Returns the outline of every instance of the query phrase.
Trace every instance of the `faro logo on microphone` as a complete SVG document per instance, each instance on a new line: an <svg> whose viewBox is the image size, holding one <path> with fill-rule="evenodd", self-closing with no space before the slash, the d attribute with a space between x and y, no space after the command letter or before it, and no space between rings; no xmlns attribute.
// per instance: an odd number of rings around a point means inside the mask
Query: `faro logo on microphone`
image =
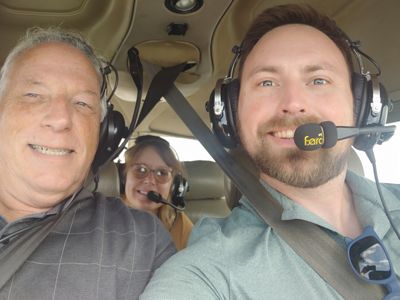
<svg viewBox="0 0 400 300"><path fill-rule="evenodd" d="M307 146L324 145L324 137L323 132L322 132L318 134L318 137L314 137L306 136L304 138L304 145Z"/></svg>

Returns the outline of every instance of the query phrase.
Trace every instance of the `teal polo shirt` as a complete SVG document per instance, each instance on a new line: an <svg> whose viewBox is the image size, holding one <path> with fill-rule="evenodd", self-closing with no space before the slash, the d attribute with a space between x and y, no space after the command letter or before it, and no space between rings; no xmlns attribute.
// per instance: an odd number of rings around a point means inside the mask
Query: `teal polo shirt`
<svg viewBox="0 0 400 300"><path fill-rule="evenodd" d="M235 208L227 218L217 219L205 218L197 223L190 238L189 247L173 256L158 269L140 299L308 299L341 299L343 298L294 252L257 214L247 199L242 198L239 207ZM348 171L346 181L352 191L357 214L363 227L371 224L385 245L391 258L396 274L400 276L400 243L389 223L380 202L375 183ZM266 187L283 206L282 220L302 219L319 225L345 247L344 237L322 219L275 190ZM400 230L400 185L382 184L382 192L394 222Z"/></svg>

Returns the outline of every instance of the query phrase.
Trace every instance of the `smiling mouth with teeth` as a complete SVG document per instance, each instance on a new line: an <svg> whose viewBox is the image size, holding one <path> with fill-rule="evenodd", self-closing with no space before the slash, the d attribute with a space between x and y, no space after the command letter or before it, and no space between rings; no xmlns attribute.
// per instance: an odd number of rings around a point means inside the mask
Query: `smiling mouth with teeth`
<svg viewBox="0 0 400 300"><path fill-rule="evenodd" d="M294 135L294 131L292 130L286 130L282 131L277 131L271 132L271 135L278 138L287 139L293 139Z"/></svg>
<svg viewBox="0 0 400 300"><path fill-rule="evenodd" d="M59 156L65 155L69 154L73 152L73 150L60 148L51 148L43 146L30 144L28 145L34 150L40 153L48 155Z"/></svg>

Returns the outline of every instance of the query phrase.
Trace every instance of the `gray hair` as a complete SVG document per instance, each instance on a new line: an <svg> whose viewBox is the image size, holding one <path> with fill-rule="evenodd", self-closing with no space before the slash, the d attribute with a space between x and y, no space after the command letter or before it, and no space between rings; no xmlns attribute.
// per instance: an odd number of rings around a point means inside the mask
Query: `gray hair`
<svg viewBox="0 0 400 300"><path fill-rule="evenodd" d="M18 56L27 50L31 49L40 44L55 42L65 43L80 50L91 62L98 76L101 88L105 84L104 80L106 80L102 72L103 65L106 65L105 61L101 57L96 55L92 47L87 40L84 39L79 33L71 31L66 31L56 27L43 28L37 27L32 27L27 30L25 35L21 38L17 44L8 55L0 71L0 95L2 95L6 87L8 78L7 77L10 69ZM107 112L106 93L103 93L101 100L101 121L103 120Z"/></svg>

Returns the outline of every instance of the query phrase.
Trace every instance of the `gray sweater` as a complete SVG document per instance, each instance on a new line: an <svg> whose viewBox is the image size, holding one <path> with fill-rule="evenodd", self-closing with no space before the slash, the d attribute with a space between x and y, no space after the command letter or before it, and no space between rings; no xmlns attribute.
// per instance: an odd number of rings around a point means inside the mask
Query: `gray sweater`
<svg viewBox="0 0 400 300"><path fill-rule="evenodd" d="M148 213L127 208L118 198L105 198L103 194L89 192L83 188L72 202L66 201L48 212L23 218L7 224L4 219L0 217L0 241L9 234L27 226L31 227L47 217L62 212L65 216L0 291L0 299L136 299L143 290L154 271L169 257L176 252L167 232L157 218ZM9 243L0 244L0 257L3 250L15 240L11 239ZM17 235L16 239L30 231Z"/></svg>

